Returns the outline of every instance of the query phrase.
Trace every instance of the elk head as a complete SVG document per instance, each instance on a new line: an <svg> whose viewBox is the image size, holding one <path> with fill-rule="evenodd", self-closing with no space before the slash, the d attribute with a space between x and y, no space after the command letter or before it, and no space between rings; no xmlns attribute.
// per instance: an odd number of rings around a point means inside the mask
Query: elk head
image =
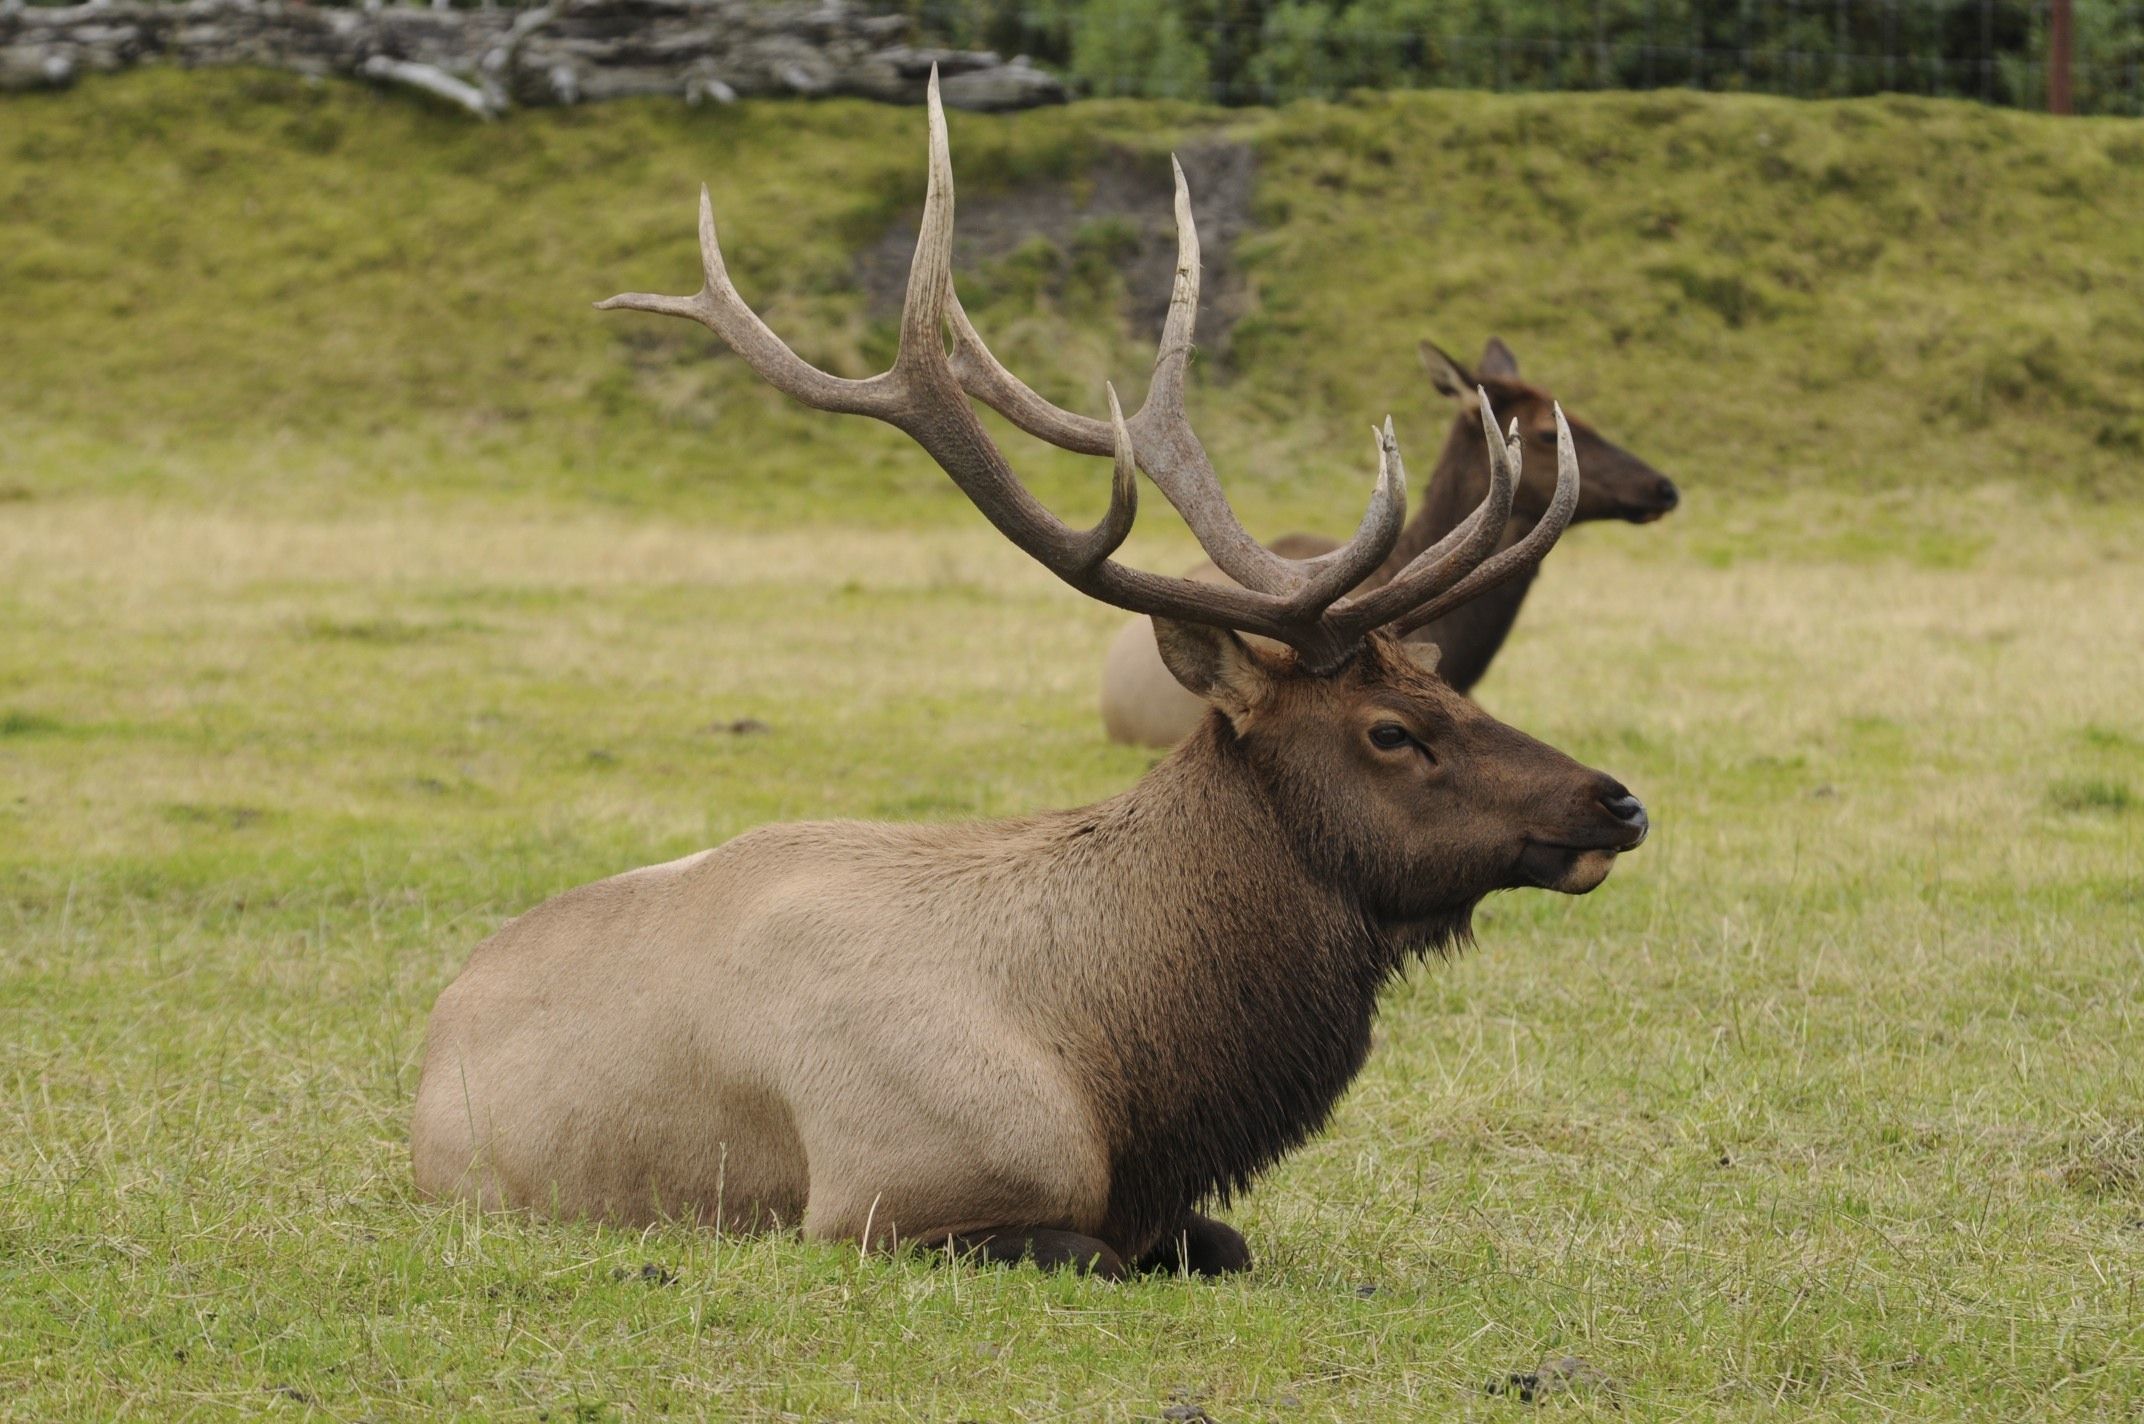
<svg viewBox="0 0 2144 1424"><path fill-rule="evenodd" d="M1297 657L1263 651L1224 629L1165 620L1156 624L1162 658L1181 682L1219 710L1218 740L1262 785L1273 805L1284 807L1301 856L1329 878L1350 880L1379 920L1403 925L1463 912L1488 890L1529 886L1576 894L1590 891L1606 878L1617 854L1642 844L1649 826L1644 808L1621 783L1499 721L1435 676L1436 648L1374 632L1338 672L1322 676L1307 671Z"/></svg>
<svg viewBox="0 0 2144 1424"><path fill-rule="evenodd" d="M1066 583L1093 598L1152 618L1171 673L1216 711L1176 758L1214 757L1251 777L1311 863L1397 924L1460 914L1490 890L1528 884L1582 894L1603 880L1617 852L1637 847L1647 831L1644 810L1619 783L1502 724L1447 687L1401 641L1405 634L1532 568L1581 508L1580 440L1551 401L1556 476L1524 538L1499 549L1518 491L1524 429L1516 422L1500 435L1486 389L1475 403L1488 454L1487 490L1470 516L1377 587L1350 594L1391 553L1405 518L1405 476L1390 419L1374 432L1379 474L1356 536L1334 551L1296 560L1266 549L1237 521L1183 406L1201 275L1198 242L1182 168L1175 168L1179 252L1172 297L1146 402L1128 419L1110 387L1106 421L1049 404L993 357L961 309L950 274L954 197L946 130L935 73L929 86L930 181L892 368L867 380L842 379L805 363L749 309L727 276L705 187L699 213L705 285L694 297L625 294L598 305L691 317L709 327L767 382L814 408L870 416L900 428L923 446L998 530ZM1115 460L1110 506L1092 529L1069 528L1025 490L969 404L973 396L1031 435L1059 447ZM1133 523L1141 470L1174 506L1231 585L1153 574L1114 561ZM1285 645L1279 654L1252 649L1245 632Z"/></svg>
<svg viewBox="0 0 2144 1424"><path fill-rule="evenodd" d="M1461 425L1474 407L1486 402L1495 425L1519 429L1522 448L1540 458L1525 464L1513 508L1523 518L1538 517L1552 497L1553 481L1549 474L1558 452L1559 431L1555 400L1547 391L1520 378L1517 359L1503 341L1492 336L1471 372L1431 342L1421 341L1417 348L1434 389L1458 405ZM1673 482L1642 459L1605 438L1587 421L1573 417L1568 423L1575 454L1585 472L1583 491L1573 522L1607 519L1649 524L1677 508L1680 493ZM1454 438L1463 438L1457 425Z"/></svg>

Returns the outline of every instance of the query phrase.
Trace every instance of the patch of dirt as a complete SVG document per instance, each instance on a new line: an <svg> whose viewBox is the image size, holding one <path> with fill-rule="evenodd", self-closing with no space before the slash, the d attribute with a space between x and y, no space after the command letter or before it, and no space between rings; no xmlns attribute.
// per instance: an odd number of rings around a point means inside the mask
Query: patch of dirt
<svg viewBox="0 0 2144 1424"><path fill-rule="evenodd" d="M1486 1387L1486 1393L1510 1395L1523 1403L1538 1403L1560 1394L1585 1392L1604 1396L1610 1403L1614 1403L1615 1383L1606 1373L1579 1357L1568 1356L1545 1361L1535 1370L1508 1374L1504 1379L1491 1381Z"/></svg>
<svg viewBox="0 0 2144 1424"><path fill-rule="evenodd" d="M1219 1424L1203 1406L1205 1390L1186 1386L1178 1386L1168 1390L1168 1397L1174 1401L1161 1411L1161 1418L1171 1424Z"/></svg>
<svg viewBox="0 0 2144 1424"><path fill-rule="evenodd" d="M1136 234L1136 241L1118 265L1127 291L1122 314L1127 326L1140 337L1158 338L1170 297L1175 265L1173 182L1166 160L1153 156L1114 150L1079 178L959 195L955 227L954 267L956 278L1002 259L1039 236L1061 251L1070 251L1079 232L1105 222ZM1249 228L1256 157L1247 144L1210 139L1177 151L1187 178L1201 246L1202 272L1198 336L1201 349L1225 355L1227 335L1249 306L1248 286L1233 259L1234 244ZM903 214L856 262L872 317L891 320L901 309L920 208Z"/></svg>

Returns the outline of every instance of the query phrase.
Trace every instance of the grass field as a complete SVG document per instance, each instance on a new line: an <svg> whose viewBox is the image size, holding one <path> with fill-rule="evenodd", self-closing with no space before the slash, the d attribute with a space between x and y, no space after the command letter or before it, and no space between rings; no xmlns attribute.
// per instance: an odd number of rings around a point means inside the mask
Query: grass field
<svg viewBox="0 0 2144 1424"><path fill-rule="evenodd" d="M487 1219L415 1200L402 1141L425 1011L480 937L552 891L788 817L970 817L1076 803L1127 785L1148 756L1103 743L1092 708L1100 650L1116 625L997 541L892 440L782 411L680 333L562 314L571 298L689 283L687 153L720 124L748 137L732 231L789 211L809 276L779 299L827 356L867 363L885 333L840 287L846 257L899 215L914 144L856 137L888 112L827 104L697 116L626 105L475 129L365 94L251 77L146 75L0 111L0 806L0 1418L894 1419L1514 1419L1533 1407L1486 1384L1573 1355L1609 1379L1544 1401L1557 1418L2138 1419L2144 1398L2144 482L2138 481L2144 222L2144 131L1923 104L1428 98L1228 118L1261 155L1248 315L1202 396L1265 524L1351 525L1369 466L1363 423L1391 407L1431 446L1437 418L1396 371L1432 314L1471 350L1517 259L1454 246L1404 256L1447 287L1406 298L1400 259L1318 264L1305 256L1379 233L1377 194L1492 180L1449 121L1597 138L1594 163L1545 156L1491 222L1616 200L1681 203L1681 236L1548 224L1549 291L1513 302L1513 344L1689 493L1663 525L1572 534L1480 695L1497 713L1626 779L1655 813L1655 837L1591 897L1506 896L1484 907L1476 952L1417 972L1389 998L1371 1065L1328 1133L1230 1210L1260 1258L1242 1279L1121 1285L870 1258L833 1247ZM955 129L984 172L1077 171L1097 133L1155 148L1218 117L1108 105ZM1852 270L1811 251L1808 287L1694 307L1645 240L1726 281L1863 214L1949 202L1983 226L1929 222ZM1070 388L1092 362L1137 389L1137 340L1071 285L1023 295L1010 259L990 274L1024 350ZM1736 176L1727 136L1771 126L1813 187L1722 216L1698 196ZM1103 471L1047 459L1037 483L1095 507ZM1159 520L1129 556L1165 568L1193 551ZM825 183L795 185L779 155L818 154Z"/></svg>

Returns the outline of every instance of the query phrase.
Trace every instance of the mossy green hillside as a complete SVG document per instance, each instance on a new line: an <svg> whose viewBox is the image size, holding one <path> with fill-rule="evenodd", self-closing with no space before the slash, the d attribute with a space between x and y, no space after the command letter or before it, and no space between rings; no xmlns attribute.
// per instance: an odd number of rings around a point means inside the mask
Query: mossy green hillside
<svg viewBox="0 0 2144 1424"><path fill-rule="evenodd" d="M0 130L1 438L10 487L40 492L121 487L213 501L240 489L310 509L366 489L478 496L537 489L562 500L676 506L719 520L963 518L958 498L898 434L796 412L687 325L588 309L614 290L692 287L694 186L709 181L741 288L803 352L845 374L875 370L891 346L887 315L858 282L857 255L911 219L922 186L921 115L857 103L684 107L650 102L521 114L490 126L368 90L265 74L142 72L6 104ZM1257 153L1250 228L1234 252L1248 286L1246 315L1201 361L1197 418L1248 506L1275 519L1349 523L1369 474L1368 422L1390 411L1425 469L1442 426L1411 355L1425 334L1465 355L1495 331L1575 405L1708 492L1836 484L1918 490L2007 481L2107 494L2139 489L2144 455L2144 129L1897 98L1822 104L1726 96L1405 94L1261 113L1113 103L952 121L956 167L970 199L1028 184L1089 185L1100 164L1153 164L1185 141L1242 141ZM961 277L1005 356L1052 395L1096 410L1103 380L1141 390L1153 333L1128 327L1104 229L1050 234ZM1075 513L1098 502L1102 475L1088 464L1019 446L1023 471Z"/></svg>

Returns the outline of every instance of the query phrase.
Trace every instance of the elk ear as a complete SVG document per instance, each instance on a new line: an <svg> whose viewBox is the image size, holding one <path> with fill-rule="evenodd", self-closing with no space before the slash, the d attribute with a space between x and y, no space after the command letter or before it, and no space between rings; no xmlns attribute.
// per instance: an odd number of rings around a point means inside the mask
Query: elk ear
<svg viewBox="0 0 2144 1424"><path fill-rule="evenodd" d="M1465 410L1472 410L1478 402L1476 382L1472 374L1431 341L1423 340L1418 343L1418 353L1433 386L1439 393L1456 402Z"/></svg>
<svg viewBox="0 0 2144 1424"><path fill-rule="evenodd" d="M1411 639L1402 641L1402 646L1416 666L1424 672L1434 675L1441 660L1441 647L1435 642Z"/></svg>
<svg viewBox="0 0 2144 1424"><path fill-rule="evenodd" d="M1271 688L1271 676L1255 651L1231 630L1156 617L1153 622L1158 650L1167 669L1185 689L1220 709L1235 725L1266 700Z"/></svg>
<svg viewBox="0 0 2144 1424"><path fill-rule="evenodd" d="M1507 379L1518 379L1519 367L1516 357L1500 338L1492 336L1486 344L1477 367L1477 374L1484 377Z"/></svg>

